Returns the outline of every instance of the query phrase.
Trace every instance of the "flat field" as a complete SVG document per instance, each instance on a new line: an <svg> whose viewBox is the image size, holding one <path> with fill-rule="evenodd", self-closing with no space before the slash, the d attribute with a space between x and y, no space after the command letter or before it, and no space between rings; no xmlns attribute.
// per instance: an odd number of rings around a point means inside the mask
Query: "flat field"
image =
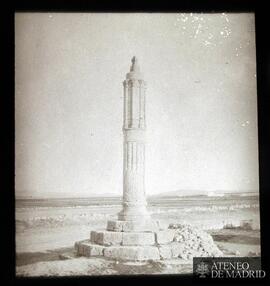
<svg viewBox="0 0 270 286"><path fill-rule="evenodd" d="M117 197L95 198L23 200L16 200L16 273L20 276L47 276L129 274L145 274L192 273L192 262L179 259L165 262L151 262L139 263L112 261L102 258L94 258L74 257L74 242L89 238L90 230L104 229L108 219L115 219L121 208L121 200ZM259 196L226 195L222 197L199 196L185 197L152 197L148 199L148 207L153 219L159 220L161 224L165 227L172 223L188 224L199 227L211 234L216 244L226 256L260 256L260 233L259 210ZM63 254L70 255L70 259L63 259Z"/></svg>

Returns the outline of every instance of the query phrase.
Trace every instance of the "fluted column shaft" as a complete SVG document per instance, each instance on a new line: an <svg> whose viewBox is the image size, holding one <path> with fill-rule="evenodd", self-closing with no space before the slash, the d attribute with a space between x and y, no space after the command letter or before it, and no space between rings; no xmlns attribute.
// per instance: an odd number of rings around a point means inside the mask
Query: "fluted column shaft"
<svg viewBox="0 0 270 286"><path fill-rule="evenodd" d="M123 147L123 208L119 215L119 219L124 220L140 220L149 217L146 206L147 207L145 191L145 112L145 93L146 85L139 72L133 71L131 67L131 72L127 74L127 79L123 82L124 88L124 109L123 134L124 138Z"/></svg>

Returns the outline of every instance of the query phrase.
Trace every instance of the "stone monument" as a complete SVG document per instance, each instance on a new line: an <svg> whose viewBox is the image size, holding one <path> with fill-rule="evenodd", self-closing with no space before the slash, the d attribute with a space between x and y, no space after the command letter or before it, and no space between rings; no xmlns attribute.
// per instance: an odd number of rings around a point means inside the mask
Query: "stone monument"
<svg viewBox="0 0 270 286"><path fill-rule="evenodd" d="M160 260L160 245L168 243L172 241L174 237L174 231L169 229L165 230L160 230L158 222L152 220L147 208L145 188L145 134L146 130L145 113L145 99L146 83L140 70L137 58L133 56L131 67L123 83L124 89L124 105L123 134L124 138L123 151L123 194L122 209L118 215L118 219L107 221L107 230L95 231L91 231L89 239L84 241L76 242L75 247L78 255L89 256L103 256L114 259L133 260Z"/></svg>
<svg viewBox="0 0 270 286"><path fill-rule="evenodd" d="M131 67L123 83L124 87L124 107L123 134L124 138L123 149L123 194L122 209L118 215L118 219L108 221L106 230L95 231L91 231L89 239L75 243L75 248L77 255L90 257L95 256L103 256L110 259L138 261L167 259L178 258L184 258L187 253L191 258L193 254L200 255L219 255L220 251L216 247L211 237L207 234L202 235L191 228L184 225L171 225L166 229L161 229L158 222L152 220L147 208L145 188L145 134L146 130L145 113L145 97L146 85L139 67L137 58L133 56ZM197 246L194 246L194 239L198 240ZM207 238L200 239L203 235ZM198 248L194 253L194 247ZM208 252L205 250L209 248Z"/></svg>

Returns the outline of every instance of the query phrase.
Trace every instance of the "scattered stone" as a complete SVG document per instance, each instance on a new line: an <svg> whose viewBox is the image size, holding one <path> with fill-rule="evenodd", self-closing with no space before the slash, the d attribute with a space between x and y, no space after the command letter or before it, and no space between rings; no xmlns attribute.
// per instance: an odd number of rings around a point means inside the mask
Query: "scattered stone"
<svg viewBox="0 0 270 286"><path fill-rule="evenodd" d="M192 226L187 224L170 224L169 229L175 229L174 243L172 245L172 257L179 257L185 259L191 259L194 257L200 257L204 256L217 257L223 256L222 251L218 248L210 234L204 231L197 227Z"/></svg>

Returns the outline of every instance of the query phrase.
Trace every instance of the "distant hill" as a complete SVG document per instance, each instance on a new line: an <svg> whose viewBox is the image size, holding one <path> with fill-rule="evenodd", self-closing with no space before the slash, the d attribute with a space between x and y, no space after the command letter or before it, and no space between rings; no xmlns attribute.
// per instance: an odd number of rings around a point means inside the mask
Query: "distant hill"
<svg viewBox="0 0 270 286"><path fill-rule="evenodd" d="M218 191L208 191L210 192L204 191L199 191L195 190L190 191L184 190L176 190L178 191L164 192L160 193L156 195L150 196L153 197L187 197L194 196L213 197L232 196L257 196L259 195L259 191L247 191L243 192L239 191L231 192L233 191L223 191L223 192L216 190Z"/></svg>
<svg viewBox="0 0 270 286"><path fill-rule="evenodd" d="M99 197L120 197L120 195L111 193L97 194L99 193L87 195L88 194L77 194L77 195L73 193L74 194L66 193L45 193L47 194L42 194L24 195L17 195L15 196L17 200L30 199L59 199L76 198L80 198Z"/></svg>
<svg viewBox="0 0 270 286"><path fill-rule="evenodd" d="M158 194L152 195L149 194L148 197L152 198L159 197L194 197L194 196L198 197L202 196L203 197L212 197L235 196L259 196L259 191L238 192L226 191L228 192L214 191L208 191L210 192L195 190L176 190L178 191L163 192ZM25 195L16 195L16 200L31 199L57 199L80 198L97 198L101 197L108 198L112 197L113 198L121 197L123 194L107 193L99 194L98 192L95 194L87 194L87 192L84 194L80 194L72 193L74 194L66 193L50 193L42 194L38 193L31 195L23 194Z"/></svg>

